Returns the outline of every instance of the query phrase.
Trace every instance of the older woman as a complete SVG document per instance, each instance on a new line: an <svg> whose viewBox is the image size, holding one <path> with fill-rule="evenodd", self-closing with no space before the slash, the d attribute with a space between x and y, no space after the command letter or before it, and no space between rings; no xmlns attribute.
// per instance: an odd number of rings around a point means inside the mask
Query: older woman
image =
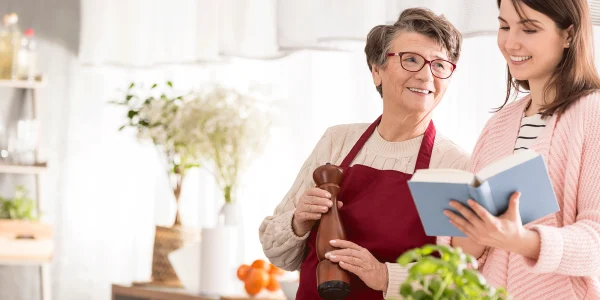
<svg viewBox="0 0 600 300"><path fill-rule="evenodd" d="M326 131L302 167L293 185L272 216L266 217L260 227L260 238L265 254L274 265L287 270L301 270L297 299L319 299L316 277L317 258L315 249L316 231L315 224L332 205L327 192L316 187L311 175L316 168L329 162L344 168L344 180L341 193L340 216L347 233L347 241L340 240L332 241L332 245L340 250L329 252L326 257L351 273L351 291L347 299L380 299L384 297L398 297L400 286L406 277L406 270L394 262L404 251L437 241L435 237L426 236L408 188L407 183L416 169L431 168L464 168L469 156L452 142L438 133L431 119L431 114L445 93L460 53L461 35L445 18L425 9L416 8L403 11L395 24L375 26L368 35L365 50L368 65L376 88L383 100L383 113L373 124L354 124L333 126Z"/></svg>

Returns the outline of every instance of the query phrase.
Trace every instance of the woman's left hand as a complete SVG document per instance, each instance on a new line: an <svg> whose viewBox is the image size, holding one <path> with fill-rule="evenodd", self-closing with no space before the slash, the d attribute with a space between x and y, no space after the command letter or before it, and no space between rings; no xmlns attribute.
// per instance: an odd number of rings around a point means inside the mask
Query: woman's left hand
<svg viewBox="0 0 600 300"><path fill-rule="evenodd" d="M333 247L340 248L340 250L331 251L326 254L326 258L333 262L339 263L340 267L358 276L366 285L372 289L385 292L387 290L388 280L388 275L387 266L383 263L379 262L368 250L357 245L349 241L341 240L332 240L330 243Z"/></svg>
<svg viewBox="0 0 600 300"><path fill-rule="evenodd" d="M519 201L520 193L516 192L511 196L508 209L504 214L498 217L491 215L488 211L473 200L467 201L473 212L460 203L455 201L451 201L450 205L458 211L463 217L460 216L448 210L444 213L450 218L450 222L469 237L473 241L481 245L502 249L534 258L536 257L535 248L525 245L527 241L531 241L535 240L537 233L527 230L522 224L519 209Z"/></svg>

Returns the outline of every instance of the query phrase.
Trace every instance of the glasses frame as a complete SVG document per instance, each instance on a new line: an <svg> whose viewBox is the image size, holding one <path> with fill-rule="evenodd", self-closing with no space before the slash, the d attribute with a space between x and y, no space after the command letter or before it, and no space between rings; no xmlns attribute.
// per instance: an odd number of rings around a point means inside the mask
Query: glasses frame
<svg viewBox="0 0 600 300"><path fill-rule="evenodd" d="M417 72L421 71L423 67L427 64L430 66L430 71L434 77L441 79L447 79L451 77L456 69L456 64L453 63L447 60L441 59L427 60L426 58L419 54L412 52L390 52L392 53L387 53L387 56L390 57L394 56L398 56L400 60L400 63L403 69L410 72ZM424 61L424 63L419 70L413 71L407 69L403 66L401 58L403 54L413 54L421 57ZM443 61L449 63L453 66L453 69L449 76L445 77L440 77L434 74L431 65L431 63L437 61Z"/></svg>

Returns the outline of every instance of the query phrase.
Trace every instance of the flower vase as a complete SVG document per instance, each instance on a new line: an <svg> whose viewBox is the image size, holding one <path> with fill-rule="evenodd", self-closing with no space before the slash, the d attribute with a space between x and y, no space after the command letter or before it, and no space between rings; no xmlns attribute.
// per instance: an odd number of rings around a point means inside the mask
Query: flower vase
<svg viewBox="0 0 600 300"><path fill-rule="evenodd" d="M179 199L181 194L181 190L183 177L181 174L173 174L175 179L173 182L174 187L173 190L177 207L176 212L175 220L173 225L169 227L165 226L156 226L154 245L153 250L151 284L160 286L177 287L182 287L182 284L169 260L168 255L172 252L188 245L200 239L200 233L197 229L189 228L182 226L179 211Z"/></svg>
<svg viewBox="0 0 600 300"><path fill-rule="evenodd" d="M176 205L176 213L174 222L174 226L181 226L180 208L179 207L180 203L180 199L182 184L184 177L182 173L178 171L175 173L171 173L169 177L173 189Z"/></svg>
<svg viewBox="0 0 600 300"><path fill-rule="evenodd" d="M229 228L234 229L237 241L236 262L241 265L245 260L244 236L242 215L240 212L240 208L238 203L234 202L226 202L221 209L219 216L219 223L218 227Z"/></svg>
<svg viewBox="0 0 600 300"><path fill-rule="evenodd" d="M221 209L220 216L220 223L224 226L228 226L237 227L239 223L239 218L240 216L238 207L237 203L225 203Z"/></svg>
<svg viewBox="0 0 600 300"><path fill-rule="evenodd" d="M151 284L153 285L171 287L183 287L183 286L168 258L168 254L172 252L188 245L200 239L200 235L198 230L175 225L170 227L160 226L156 226L152 260L152 267Z"/></svg>

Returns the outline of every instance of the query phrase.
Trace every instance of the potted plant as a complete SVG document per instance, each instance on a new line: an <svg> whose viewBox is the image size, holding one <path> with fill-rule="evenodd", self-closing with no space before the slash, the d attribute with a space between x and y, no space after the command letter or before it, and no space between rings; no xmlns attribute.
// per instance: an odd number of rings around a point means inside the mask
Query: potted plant
<svg viewBox="0 0 600 300"><path fill-rule="evenodd" d="M23 186L17 186L15 190L15 197L11 199L12 198L6 198L0 197L0 219L22 220L31 221L38 221L39 217L36 212L36 208L35 201L28 196L28 190Z"/></svg>
<svg viewBox="0 0 600 300"><path fill-rule="evenodd" d="M201 235L202 245L209 245L212 250L219 249L219 251L202 250L202 261L211 261L211 266L201 267L201 288L209 292L217 293L229 291L227 274L210 267L232 270L243 261L245 251L243 229L240 211L236 203L240 174L252 161L265 144L268 137L268 128L270 124L269 111L259 92L254 89L244 92L219 85L209 85L191 93L185 103L185 108L179 126L186 128L194 128L188 136L193 149L202 149L200 160L202 167L211 173L222 194L224 204L219 213L218 226L210 226L202 228Z"/></svg>
<svg viewBox="0 0 600 300"><path fill-rule="evenodd" d="M0 257L4 260L32 261L33 262L48 262L51 260L53 248L52 241L52 229L50 225L40 222L36 207L35 201L29 197L27 188L18 185L15 190L15 194L13 198L8 198L0 197Z"/></svg>
<svg viewBox="0 0 600 300"><path fill-rule="evenodd" d="M119 128L119 132L127 127L135 129L138 139L142 140L151 141L164 159L165 169L171 182L177 206L173 226L181 226L181 220L179 212L179 198L182 186L182 182L188 170L199 166L199 156L202 150L194 148L196 144L189 137L194 135L194 128L187 128L179 125L185 122L183 118L185 113L184 104L184 95L174 93L172 82L168 81L165 87L154 84L149 88L131 83L128 88L123 99L111 102L126 107L126 123Z"/></svg>
<svg viewBox="0 0 600 300"><path fill-rule="evenodd" d="M164 158L165 166L172 184L177 206L174 224L170 227L156 226L152 278L153 282L163 285L182 286L166 256L171 252L182 247L196 239L199 233L195 231L186 230L181 224L179 212L179 200L183 179L190 168L203 167L211 171L224 196L225 204L222 210L226 224L234 225L237 220L236 209L228 209L234 203L240 171L246 166L265 143L269 121L265 113L266 109L251 93L243 93L217 85L184 94L176 94L173 89L173 85L169 80L164 87L154 84L147 88L131 83L122 100L111 102L126 107L126 122L119 130L134 128L139 139L152 141Z"/></svg>
<svg viewBox="0 0 600 300"><path fill-rule="evenodd" d="M221 210L222 222L226 225L236 225L238 217L236 204L240 173L250 164L266 143L270 124L270 113L268 107L253 91L242 93L237 90L215 85L195 93L194 98L186 108L188 114L207 116L199 119L188 118L198 130L199 136L194 139L197 143L204 144L198 148L207 149L202 153L204 165L210 169L223 196L224 204Z"/></svg>
<svg viewBox="0 0 600 300"><path fill-rule="evenodd" d="M398 258L397 262L404 266L414 263L410 268L408 277L401 287L400 291L404 299L417 300L466 300L471 299L494 300L509 299L505 289L496 289L488 285L485 279L477 270L477 260L464 252L459 248L453 248L442 245L425 245L425 246L408 251ZM470 270L469 265L474 268Z"/></svg>
<svg viewBox="0 0 600 300"><path fill-rule="evenodd" d="M200 157L205 149L198 148L204 144L197 142L197 138L203 134L193 126L188 126L191 119L198 122L204 122L205 114L198 115L190 114L187 109L193 99L187 94L182 94L175 92L172 82L168 81L165 85L153 84L147 87L131 83L121 99L110 103L125 107L126 120L125 124L119 128L119 131L129 128L135 130L138 139L144 141L151 141L163 159L164 169L167 174L173 191L176 204L176 211L174 221L171 226L156 226L152 268L152 283L159 285L172 286L182 286L168 260L168 254L198 239L200 233L196 230L182 226L179 204L183 181L189 169L200 166Z"/></svg>

